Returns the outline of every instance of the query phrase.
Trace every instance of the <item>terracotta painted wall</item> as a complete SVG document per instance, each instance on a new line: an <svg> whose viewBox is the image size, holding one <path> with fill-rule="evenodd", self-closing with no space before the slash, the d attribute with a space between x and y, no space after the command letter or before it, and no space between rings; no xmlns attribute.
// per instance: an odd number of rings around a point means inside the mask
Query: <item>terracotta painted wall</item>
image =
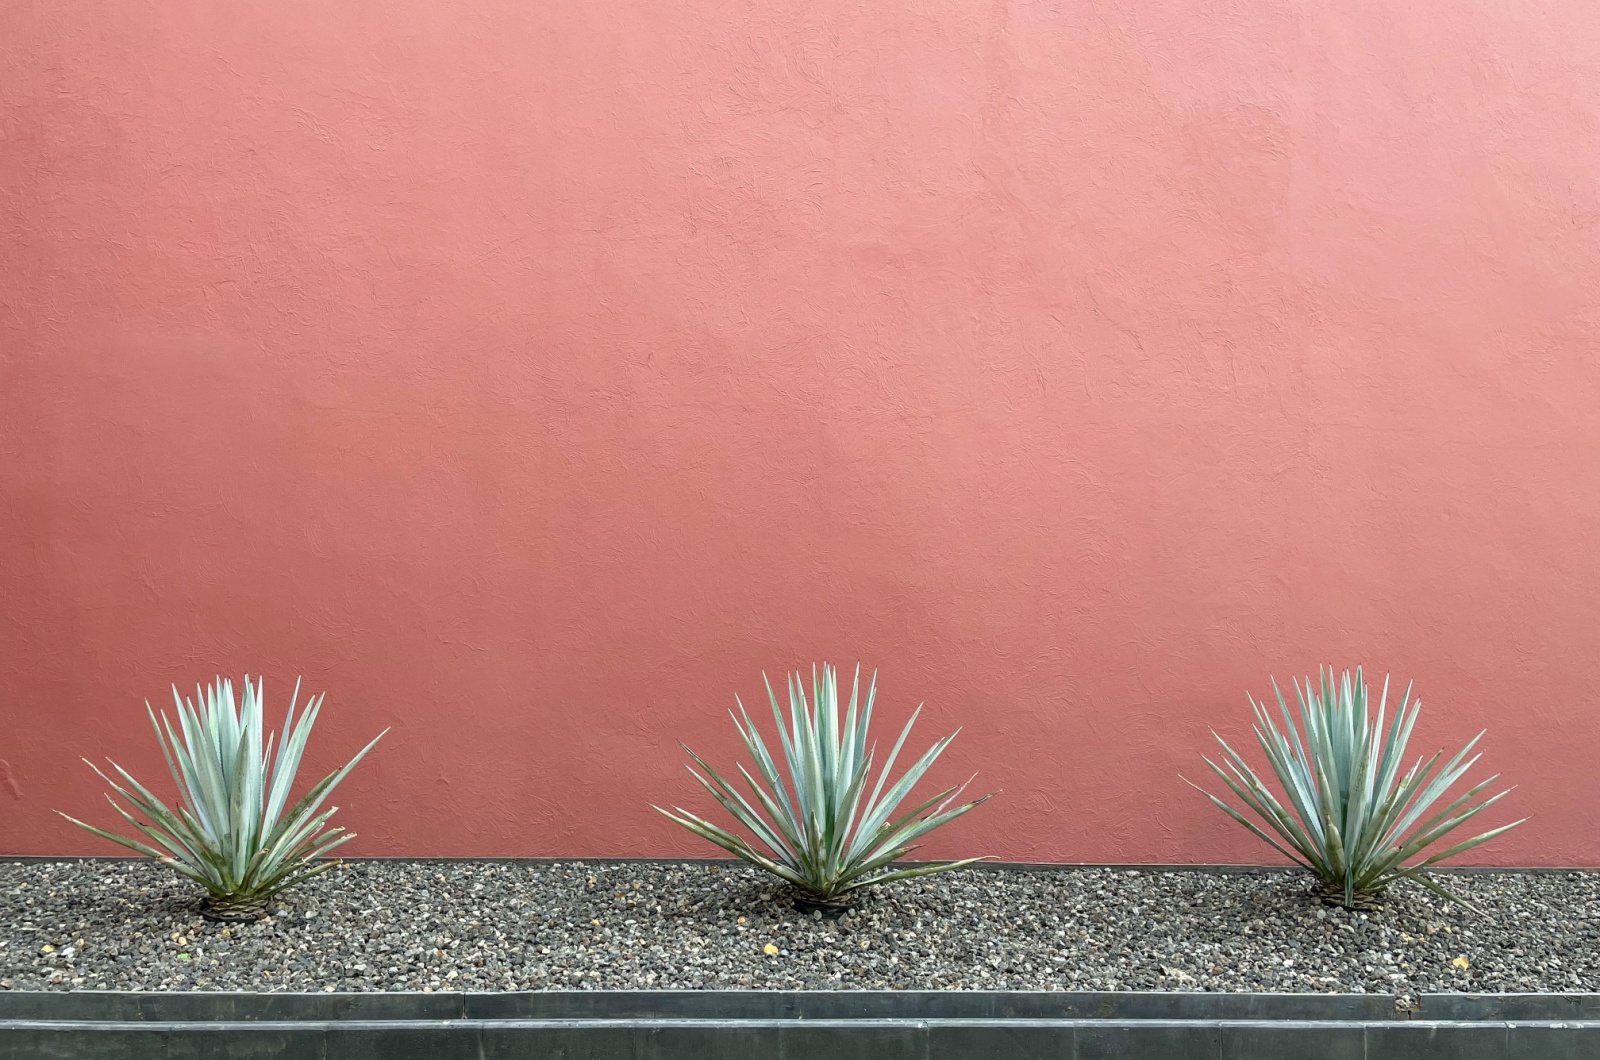
<svg viewBox="0 0 1600 1060"><path fill-rule="evenodd" d="M1488 726L1485 761L1519 786L1502 816L1537 815L1482 860L1600 865L1600 22L1588 1L1097 0L736 0L351 3L25 0L0 9L0 851L109 851L50 815L52 807L111 821L81 754L160 774L141 703L220 671L263 670L279 707L296 672L330 697L311 764L324 769L384 724L395 728L338 799L364 854L705 854L645 804L696 797L674 739L730 762L732 695L758 696L759 673L822 658L881 666L885 724L926 699L926 737L964 726L940 774L1004 790L929 849L1064 861L1272 860L1177 780L1208 746L1207 723L1239 735L1248 691L1331 659L1414 676L1426 704L1417 739L1429 750Z"/></svg>

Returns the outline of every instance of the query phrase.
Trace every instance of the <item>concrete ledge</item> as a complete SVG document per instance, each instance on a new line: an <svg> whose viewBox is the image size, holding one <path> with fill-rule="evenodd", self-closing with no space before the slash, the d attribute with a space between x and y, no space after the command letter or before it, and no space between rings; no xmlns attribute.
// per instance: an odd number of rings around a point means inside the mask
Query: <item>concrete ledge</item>
<svg viewBox="0 0 1600 1060"><path fill-rule="evenodd" d="M604 991L598 990L473 993L287 993L38 991L0 991L0 1021L95 1022L269 1022L511 1020L1098 1020L1382 1022L1600 1022L1600 994L1436 994L1421 996L1415 1009L1401 1012L1387 995L1160 992L892 991Z"/></svg>
<svg viewBox="0 0 1600 1060"><path fill-rule="evenodd" d="M1600 995L1432 995L1413 1014L1397 1011L1390 997L1365 995L953 992L671 992L581 991L491 994L291 994L0 992L0 1060L35 1058L217 1060L510 1060L519 1056L584 1060L1043 1060L1274 1060L1445 1060L1571 1060L1600 1057Z"/></svg>
<svg viewBox="0 0 1600 1060"><path fill-rule="evenodd" d="M1600 1022L1450 1022L1113 1020L452 1020L276 1022L186 1022L0 1021L0 1057L87 1060L267 1060L508 1060L533 1057L578 1060L1058 1060L1496 1060L1575 1060L1600 1056Z"/></svg>

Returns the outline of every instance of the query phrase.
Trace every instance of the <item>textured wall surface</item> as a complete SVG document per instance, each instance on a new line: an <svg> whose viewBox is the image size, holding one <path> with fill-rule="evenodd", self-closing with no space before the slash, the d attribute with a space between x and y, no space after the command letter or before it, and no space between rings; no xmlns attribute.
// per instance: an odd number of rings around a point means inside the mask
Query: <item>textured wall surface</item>
<svg viewBox="0 0 1600 1060"><path fill-rule="evenodd" d="M646 808L653 799L701 806L675 739L731 765L733 694L759 699L761 673L822 659L879 666L885 726L924 700L926 737L964 726L938 774L1003 791L928 849L1068 861L1274 860L1182 784L1217 729L1242 734L1248 692L1331 659L1415 678L1426 705L1416 739L1427 751L1487 727L1485 763L1519 786L1496 819L1536 814L1481 861L1600 864L1600 564L1600 24L1589 1L1310 0L731 0L359 3L33 0L0 8L0 851L105 851L49 811L112 819L80 754L162 775L141 702L219 672L262 671L280 708L297 672L329 698L310 764L324 770L385 724L394 729L338 797L361 854L662 854L708 852Z"/></svg>

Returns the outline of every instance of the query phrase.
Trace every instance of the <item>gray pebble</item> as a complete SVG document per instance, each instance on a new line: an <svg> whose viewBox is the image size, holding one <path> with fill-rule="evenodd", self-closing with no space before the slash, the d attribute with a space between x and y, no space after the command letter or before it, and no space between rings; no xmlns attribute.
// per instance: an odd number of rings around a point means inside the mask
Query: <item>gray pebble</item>
<svg viewBox="0 0 1600 1060"><path fill-rule="evenodd" d="M346 863L280 898L270 919L223 926L201 919L191 885L150 863L113 861L0 864L0 989L236 990L823 989L929 989L1267 991L1389 993L1401 998L1429 992L1600 991L1600 872L1449 875L1445 883L1485 912L1475 916L1414 885L1397 885L1377 912L1353 912L1321 905L1298 874L1085 870L972 870L892 884L869 893L840 921L800 915L770 878L741 865L606 863L513 864L386 861Z"/></svg>

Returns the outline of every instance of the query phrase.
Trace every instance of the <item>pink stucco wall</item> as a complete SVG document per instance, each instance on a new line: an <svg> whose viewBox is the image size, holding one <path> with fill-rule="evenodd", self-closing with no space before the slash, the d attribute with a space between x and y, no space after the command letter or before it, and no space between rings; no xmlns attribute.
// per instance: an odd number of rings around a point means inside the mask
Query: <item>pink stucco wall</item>
<svg viewBox="0 0 1600 1060"><path fill-rule="evenodd" d="M217 673L264 669L278 705L297 672L329 697L312 764L324 768L385 724L395 728L338 799L362 854L656 854L709 852L646 807L696 796L674 740L732 762L731 697L757 697L760 672L822 659L879 665L886 724L925 699L927 737L964 725L940 773L1003 791L929 848L1039 861L1272 860L1180 783L1218 729L1241 732L1247 692L1330 659L1414 676L1426 705L1417 739L1429 750L1487 726L1486 763L1520 786L1497 819L1536 814L1481 861L1600 864L1600 21L1589 2L1068 0L675 0L356 3L38 0L0 7L0 851L104 851L49 810L111 819L79 754L160 773L140 701Z"/></svg>

